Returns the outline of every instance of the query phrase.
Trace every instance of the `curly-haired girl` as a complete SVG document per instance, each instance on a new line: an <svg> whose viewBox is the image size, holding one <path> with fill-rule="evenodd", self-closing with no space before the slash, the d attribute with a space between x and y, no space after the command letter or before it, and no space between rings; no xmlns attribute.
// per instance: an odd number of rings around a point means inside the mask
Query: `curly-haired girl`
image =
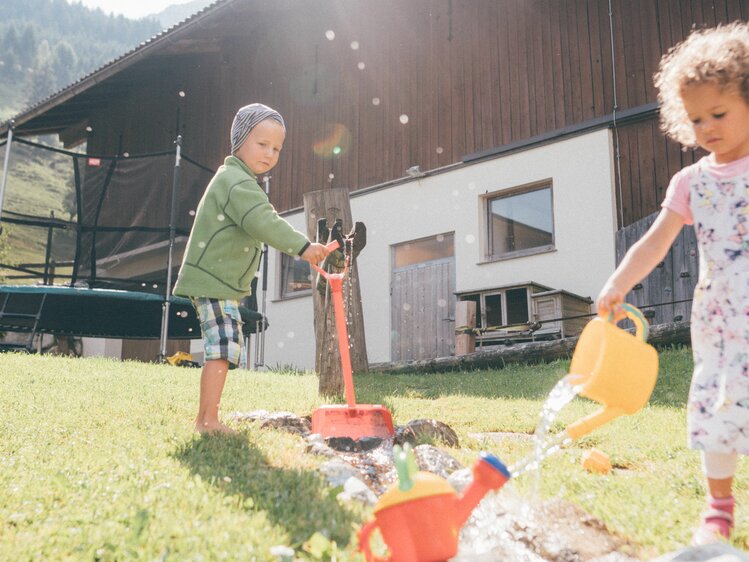
<svg viewBox="0 0 749 562"><path fill-rule="evenodd" d="M684 224L694 224L699 249L700 272L692 306L691 325L694 368L688 404L688 438L690 447L701 451L708 489L707 508L693 537L693 544L704 544L729 538L733 527L734 500L732 490L738 455L749 455L749 24L737 23L696 31L662 57L655 81L658 92L662 127L666 134L686 146L700 146L710 154L675 174L670 183L659 215L650 229L629 251L602 289L597 299L598 313L622 316L620 306L627 293L663 259Z"/></svg>

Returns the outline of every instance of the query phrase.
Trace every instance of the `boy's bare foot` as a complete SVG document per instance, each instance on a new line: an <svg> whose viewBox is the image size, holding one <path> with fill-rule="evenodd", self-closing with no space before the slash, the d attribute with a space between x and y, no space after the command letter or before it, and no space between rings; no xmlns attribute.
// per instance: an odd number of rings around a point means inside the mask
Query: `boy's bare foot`
<svg viewBox="0 0 749 562"><path fill-rule="evenodd" d="M202 434L233 434L237 432L221 422L204 422L202 423L196 423L195 428L196 431Z"/></svg>

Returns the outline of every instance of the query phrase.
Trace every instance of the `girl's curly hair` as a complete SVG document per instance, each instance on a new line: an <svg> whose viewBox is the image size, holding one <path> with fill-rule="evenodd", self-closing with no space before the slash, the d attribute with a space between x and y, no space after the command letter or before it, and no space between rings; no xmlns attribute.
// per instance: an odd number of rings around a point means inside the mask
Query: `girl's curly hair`
<svg viewBox="0 0 749 562"><path fill-rule="evenodd" d="M749 105L749 24L737 21L733 23L712 28L694 31L683 41L670 49L661 59L658 71L654 77L660 104L660 118L662 130L673 139L686 146L696 146L696 140L692 125L683 104L680 93L684 86L695 84L712 84L723 90L736 91Z"/></svg>

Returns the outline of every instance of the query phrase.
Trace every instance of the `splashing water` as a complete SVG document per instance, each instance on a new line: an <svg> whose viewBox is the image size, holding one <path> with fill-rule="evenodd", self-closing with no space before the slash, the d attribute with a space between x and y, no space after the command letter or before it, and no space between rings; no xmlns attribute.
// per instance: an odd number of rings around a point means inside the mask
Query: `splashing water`
<svg viewBox="0 0 749 562"><path fill-rule="evenodd" d="M534 433L534 447L532 453L508 468L513 479L529 470L536 470L536 479L532 496L530 501L521 499L515 492L511 484L505 485L501 490L489 493L473 511L469 520L461 531L459 551L453 562L485 562L510 559L517 562L538 562L545 559L528 549L522 540L517 540L517 529L535 517L532 507L538 495L541 461L559 450L572 440L565 431L551 437L548 432L559 412L578 395L583 385L571 385L566 377L559 381L549 395L541 410L539 422ZM465 475L466 481L470 480L470 475L466 470Z"/></svg>
<svg viewBox="0 0 749 562"><path fill-rule="evenodd" d="M499 547L503 551L501 559L522 562L534 562L542 560L528 551L514 536L515 521L531 517L529 504L523 502L515 492L511 485L507 484L500 492L490 492L472 512L469 519L461 530L458 553L450 562L470 562L487 561L491 553L495 553Z"/></svg>
<svg viewBox="0 0 749 562"><path fill-rule="evenodd" d="M540 412L540 420L534 433L534 452L509 468L513 479L528 470L535 470L539 469L541 461L557 451L572 440L565 431L550 437L549 431L554 420L560 411L579 394L583 385L573 385L568 382L568 377L564 377L556 385L549 395ZM536 485L536 492L538 487L539 470Z"/></svg>

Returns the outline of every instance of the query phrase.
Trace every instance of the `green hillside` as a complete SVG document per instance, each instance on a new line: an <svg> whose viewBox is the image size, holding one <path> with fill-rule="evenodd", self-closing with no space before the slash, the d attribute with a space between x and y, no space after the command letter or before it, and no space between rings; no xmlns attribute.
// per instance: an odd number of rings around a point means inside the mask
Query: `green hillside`
<svg viewBox="0 0 749 562"><path fill-rule="evenodd" d="M66 220L73 220L74 184L71 158L59 154L29 147L15 142L12 147L7 184L3 206L3 218L15 218L17 214L48 218L52 212L55 218ZM44 262L48 236L47 228L5 223L2 238L6 247L6 262L13 265ZM54 230L51 247L51 258L59 262L70 261L74 255L74 240L69 232ZM0 270L0 276L12 274L12 272Z"/></svg>
<svg viewBox="0 0 749 562"><path fill-rule="evenodd" d="M0 100L0 117L7 117L17 112L19 107L30 106L126 52L160 31L162 25L155 19L130 20L121 16L106 15L100 10L91 10L78 3L70 4L65 0L3 0L0 4L0 82L4 86Z"/></svg>

